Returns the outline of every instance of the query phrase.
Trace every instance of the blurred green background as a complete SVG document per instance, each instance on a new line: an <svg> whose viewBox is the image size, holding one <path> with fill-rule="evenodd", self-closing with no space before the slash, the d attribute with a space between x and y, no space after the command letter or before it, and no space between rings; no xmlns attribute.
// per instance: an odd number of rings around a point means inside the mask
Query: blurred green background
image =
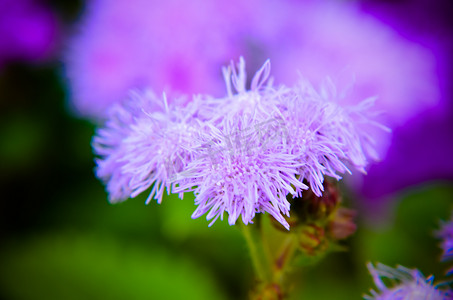
<svg viewBox="0 0 453 300"><path fill-rule="evenodd" d="M253 282L252 269L247 248L238 229L220 221L210 228L204 217L193 221L190 217L195 207L189 196L182 201L173 197L167 197L160 206L154 202L145 206L146 195L115 205L109 204L102 184L95 178L93 156L90 144L95 126L71 115L68 106L68 98L62 63L55 59L39 65L12 63L0 70L0 179L1 185L0 218L0 299L246 299ZM350 251L331 254L319 264L308 267L294 274L295 287L291 299L360 299L373 285L365 266L368 261L419 268L425 275L434 274L441 278L448 265L438 262L441 254L438 241L433 234L439 226L439 220L449 218L452 206L453 190L449 183L435 182L402 192L392 203L392 210L380 224L372 224L358 217L358 232L345 243ZM68 32L79 14L82 3L78 1L54 1L53 6L58 12Z"/></svg>

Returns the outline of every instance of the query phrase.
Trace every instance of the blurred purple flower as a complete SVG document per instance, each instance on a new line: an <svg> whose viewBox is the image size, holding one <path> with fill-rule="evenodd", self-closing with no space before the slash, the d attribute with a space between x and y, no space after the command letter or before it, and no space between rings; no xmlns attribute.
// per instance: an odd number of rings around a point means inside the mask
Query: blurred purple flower
<svg viewBox="0 0 453 300"><path fill-rule="evenodd" d="M268 56L275 63L274 73L281 82L288 85L298 82L298 70L312 82L318 82L328 75L334 75L334 80L346 85L355 84L355 94L347 100L357 103L371 95L380 95L377 107L389 112L386 122L390 125L400 124L427 106L436 104L439 97L434 56L426 49L403 38L390 28L348 4L321 4L310 1L269 1L256 3L252 1L228 3L217 1L210 2L173 0L164 2L138 0L124 1L97 0L91 3L80 26L80 32L74 39L67 57L67 67L72 86L74 103L79 112L90 115L101 115L107 106L122 99L130 88L152 86L157 92L165 88L185 93L208 93L219 95L221 84L218 67L239 54L244 54L254 69Z"/></svg>
<svg viewBox="0 0 453 300"><path fill-rule="evenodd" d="M43 59L47 57L55 50L57 35L57 22L56 17L52 11L41 1L35 0L1 0L0 5L0 67L8 61L18 61L22 60L29 61L35 61Z"/></svg>
<svg viewBox="0 0 453 300"><path fill-rule="evenodd" d="M432 284L435 277L431 276L426 279L423 274L416 269L408 269L402 266L397 266L397 268L392 268L379 263L375 267L369 262L367 266L374 280L374 282L379 291L371 290L371 296L365 294L364 299L371 300L394 300L399 299L403 300L418 299L440 300L451 299L453 292L450 290L442 290ZM382 278L385 278L393 282L393 286L387 287Z"/></svg>
<svg viewBox="0 0 453 300"><path fill-rule="evenodd" d="M405 125L394 130L391 145L385 159L380 163L371 165L359 188L360 193L368 199L366 210L372 212L381 205L382 196L391 195L408 187L434 180L453 180L453 160L448 159L453 152L453 115L449 108L445 108L444 112L440 113L434 109L428 110L408 121Z"/></svg>
<svg viewBox="0 0 453 300"><path fill-rule="evenodd" d="M376 6L386 7L388 11L383 10L377 13L373 10L373 1L369 1L367 13L354 4L342 2L295 1L290 4L274 4L274 9L267 11L265 6L259 9L265 10L266 24L256 22L254 31L262 33L256 42L258 48L267 50L260 53L273 59L275 77L286 83L294 81L297 69L310 81L318 83L329 73L339 89L353 85L352 93L343 99L348 103L357 103L372 95L377 95L376 107L383 112L379 120L394 130L392 137L381 131L373 132L382 161L372 164L367 171L369 175L362 178L354 176L354 185L361 197L372 201L363 201L364 208L375 213L376 204L381 203L382 198L409 186L430 180L442 179L453 180L453 163L445 159L453 151L452 94L451 82L452 66L450 54L453 50L452 34L453 28L450 14L452 5L444 1L431 5L430 1L418 0L411 2L405 1L395 5L393 19L385 17L392 9L392 4L379 2ZM405 21L394 22L400 19Z"/></svg>
<svg viewBox="0 0 453 300"><path fill-rule="evenodd" d="M407 7L407 11L421 16L425 26L417 25L417 30L402 30L410 27L389 20L372 9L365 9L374 15L363 12L362 5L344 2L290 1L211 1L207 3L200 0L192 1L173 0L164 2L139 0L99 0L90 2L80 26L80 33L74 37L67 58L67 73L71 80L73 104L80 114L103 118L107 107L125 98L130 88L152 87L156 92L166 89L170 96L180 93L208 93L218 96L223 89L218 67L239 54L244 54L253 70L267 57L271 58L278 83L291 84L299 81L298 70L317 87L330 74L339 94L350 91L348 95L341 97L341 105L354 105L371 96L377 96L376 109L384 112L378 119L395 131L394 139L377 128L371 129L375 142L374 147L383 159L383 164L373 164L368 171L370 177L357 180L358 189L365 198L377 199L407 186L429 179L452 178L453 169L442 159L451 147L451 136L447 133L452 123L445 123L451 116L444 111L450 98L447 87L449 58L446 54L452 45L448 30L431 30L426 28L439 28L439 21L429 22L436 17L430 6L426 15L422 14L424 0L416 1L417 5ZM433 160L420 159L426 152L433 154ZM420 143L418 137L422 134L429 142ZM390 145L388 156L383 156ZM372 0L367 7L373 7Z"/></svg>
<svg viewBox="0 0 453 300"><path fill-rule="evenodd" d="M453 216L448 222L444 222L441 227L441 228L437 233L438 237L443 239L441 245L442 251L443 249L442 260L445 261L449 261L453 259ZM447 274L453 274L453 267L447 271Z"/></svg>
<svg viewBox="0 0 453 300"><path fill-rule="evenodd" d="M297 81L299 72L312 82L319 83L327 76L331 76L340 88L354 84L354 93L346 100L351 103L358 103L371 95L379 96L376 107L386 113L385 118L386 123L392 126L401 124L425 108L438 104L439 98L436 58L430 50L401 36L391 27L362 12L353 4L342 2L324 2L308 1L276 2L270 1L268 5L258 8L256 13L261 15L263 21L255 23L251 30L258 33L254 40L261 50L259 53L271 59L275 65L274 75L287 85Z"/></svg>
<svg viewBox="0 0 453 300"><path fill-rule="evenodd" d="M207 93L219 95L223 88L219 68L232 57L238 57L240 46L244 44L239 41L242 37L237 31L246 19L248 6L240 1L229 2L196 0L192 1L177 0L163 1L135 0L96 0L89 3L84 17L79 27L80 33L74 37L67 58L67 71L72 87L74 106L81 114L97 117L104 117L105 108L126 96L129 89L151 86L156 92L164 89L169 93Z"/></svg>
<svg viewBox="0 0 453 300"><path fill-rule="evenodd" d="M375 1L361 1L361 7L368 13L395 28L400 35L416 42L432 52L436 60L435 68L437 80L436 85L440 92L437 105L420 111L394 128L392 140L387 155L381 163L371 165L366 176L358 189L361 195L369 200L365 209L369 211L374 211L385 203L383 199L389 199L396 193L425 182L453 180L453 160L447 159L453 152L453 88L451 84L453 69L452 59L453 47L453 20L451 16L453 9L453 2L446 0L433 1L423 0L389 2Z"/></svg>

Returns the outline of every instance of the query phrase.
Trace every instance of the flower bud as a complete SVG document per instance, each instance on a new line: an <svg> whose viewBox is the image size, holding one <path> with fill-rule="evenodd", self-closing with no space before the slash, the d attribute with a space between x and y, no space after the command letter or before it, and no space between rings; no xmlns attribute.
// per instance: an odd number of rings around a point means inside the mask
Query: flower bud
<svg viewBox="0 0 453 300"><path fill-rule="evenodd" d="M307 224L309 225L304 225L299 228L297 235L298 241L298 245L301 251L309 255L315 255L326 250L328 245L328 242L325 237L325 231L323 227L318 226L314 224Z"/></svg>
<svg viewBox="0 0 453 300"><path fill-rule="evenodd" d="M336 211L332 221L330 221L327 227L328 232L329 236L336 240L344 239L351 235L355 232L357 227L353 220L356 215L356 211L341 207L336 210Z"/></svg>
<svg viewBox="0 0 453 300"><path fill-rule="evenodd" d="M324 188L324 192L320 197L316 196L314 192L310 189L306 191L304 191L301 198L295 198L294 201L295 211L298 215L304 222L309 221L314 221L327 219L335 210L341 201L337 185L329 180L325 180L323 184Z"/></svg>
<svg viewBox="0 0 453 300"><path fill-rule="evenodd" d="M320 224L325 224L335 211L341 201L341 196L340 198L338 187L335 183L325 180L323 184L324 186L324 193L319 197L310 189L303 192L301 197L292 198L292 196L288 194L287 198L291 205L291 217L283 216L291 228L313 223ZM278 221L271 217L271 224L277 229L284 232L288 232L286 228L281 225Z"/></svg>
<svg viewBox="0 0 453 300"><path fill-rule="evenodd" d="M266 285L263 289L259 291L259 293L252 295L251 299L256 300L280 300L284 299L283 293L280 286L279 285L274 283L269 283L271 284Z"/></svg>

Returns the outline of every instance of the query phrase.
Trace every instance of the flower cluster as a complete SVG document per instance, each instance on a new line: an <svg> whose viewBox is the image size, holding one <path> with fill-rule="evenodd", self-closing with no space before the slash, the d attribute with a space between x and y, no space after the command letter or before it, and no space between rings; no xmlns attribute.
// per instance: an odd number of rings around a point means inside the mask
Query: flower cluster
<svg viewBox="0 0 453 300"><path fill-rule="evenodd" d="M444 300L453 298L453 292L449 290L442 290L432 284L435 277L431 276L426 279L423 274L416 269L408 269L402 266L397 266L397 268L392 268L379 263L375 267L369 262L367 266L374 280L374 282L379 291L371 290L371 296L366 295L363 299L372 300L392 300L399 299L403 300L416 299ZM392 287L387 287L382 278L386 278L397 283Z"/></svg>
<svg viewBox="0 0 453 300"><path fill-rule="evenodd" d="M371 120L370 108L374 99L369 99L356 106L344 107L339 104L340 97L330 81L318 90L305 81L301 81L295 87L274 86L269 78L271 62L267 61L253 77L250 90L246 89L245 61L241 58L238 64L223 69L227 90L227 97L194 96L191 102L177 101L167 101L165 94L162 100L151 92L134 93L130 99L112 110L105 128L99 130L93 144L96 154L100 157L97 162L97 176L106 182L111 201L116 202L135 196L152 187L148 200L155 198L160 204L164 191L178 193L182 199L184 192L195 192L197 208L192 217L196 218L206 213L208 218L213 223L227 212L229 224L235 224L240 216L245 224L251 223L256 213L268 213L289 230L289 225L283 216L289 216L290 206L286 196L300 197L304 190L311 189L317 196L321 196L324 189L324 178L328 176L340 180L343 174L350 173L352 168L364 172L369 159L375 157L373 139L366 129L372 126L381 126Z"/></svg>

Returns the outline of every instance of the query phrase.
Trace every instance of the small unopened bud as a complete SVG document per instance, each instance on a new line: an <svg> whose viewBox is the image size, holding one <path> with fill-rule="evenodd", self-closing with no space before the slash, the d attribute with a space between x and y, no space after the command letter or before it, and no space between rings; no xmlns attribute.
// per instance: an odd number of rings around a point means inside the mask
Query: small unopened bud
<svg viewBox="0 0 453 300"><path fill-rule="evenodd" d="M254 295L252 293L252 295L251 299L256 300L283 300L284 296L282 291L279 285L274 283L270 283L262 288L258 293Z"/></svg>
<svg viewBox="0 0 453 300"><path fill-rule="evenodd" d="M351 235L356 231L357 227L353 220L356 215L356 211L341 207L336 210L333 220L328 224L328 233L332 238L337 240L344 239Z"/></svg>
<svg viewBox="0 0 453 300"><path fill-rule="evenodd" d="M326 219L334 212L338 205L341 201L338 188L336 184L329 181L330 180L325 180L324 185L324 190L323 194L319 197L310 189L303 192L301 198L296 198L291 201L294 207L292 210L297 214L299 218L302 222L313 221L321 220Z"/></svg>
<svg viewBox="0 0 453 300"><path fill-rule="evenodd" d="M325 224L337 208L341 200L337 184L327 179L324 182L324 192L320 197L316 196L312 190L310 189L303 191L302 196L294 198L290 195L286 197L291 204L291 217L283 216L291 228L302 226L313 223L320 224ZM286 228L280 224L280 222L271 217L271 224L277 229L284 232L289 232Z"/></svg>
<svg viewBox="0 0 453 300"><path fill-rule="evenodd" d="M318 226L314 224L310 224L308 225L304 225L300 227L298 234L298 243L301 250L305 253L309 255L314 255L318 253L326 250L328 244L325 238L325 232L323 227Z"/></svg>

